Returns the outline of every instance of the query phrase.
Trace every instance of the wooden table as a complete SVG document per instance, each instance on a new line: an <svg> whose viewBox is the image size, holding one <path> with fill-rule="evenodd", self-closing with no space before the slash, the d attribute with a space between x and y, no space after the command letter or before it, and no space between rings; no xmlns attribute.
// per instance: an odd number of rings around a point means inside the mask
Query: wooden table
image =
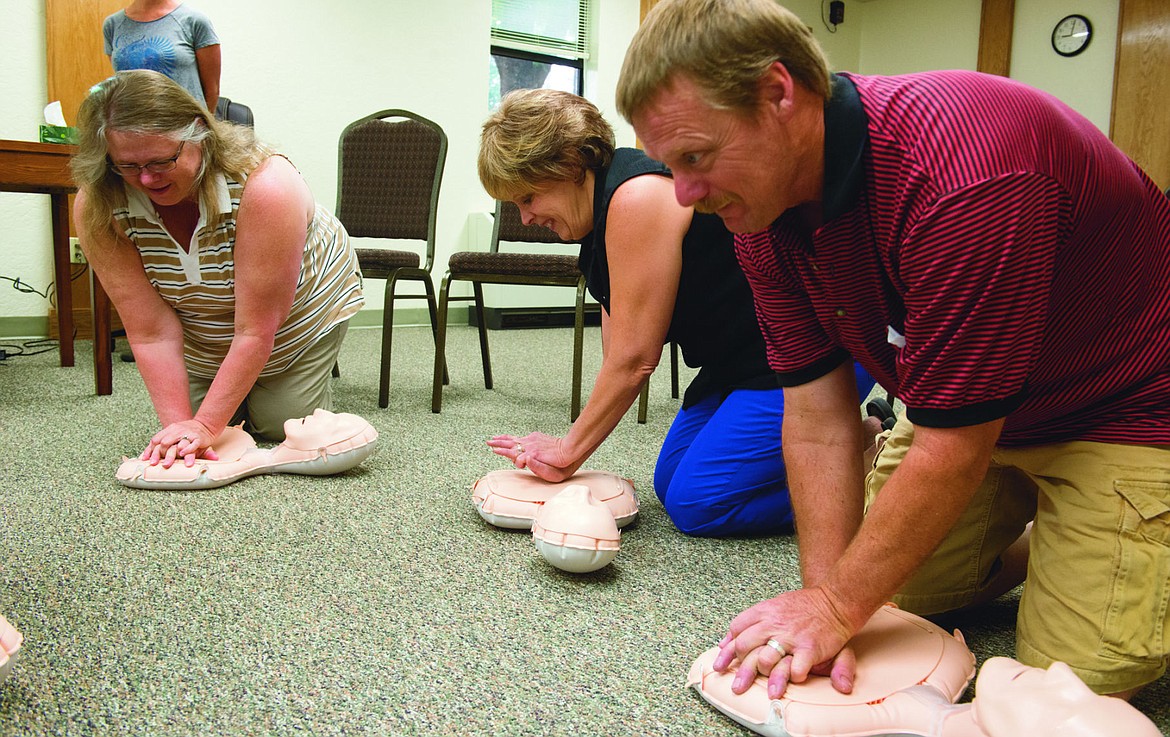
<svg viewBox="0 0 1170 737"><path fill-rule="evenodd" d="M73 316L70 259L68 194L76 191L69 168L69 160L76 150L75 146L0 139L0 191L9 192L49 194L51 202L55 292L57 304L60 366L74 366ZM110 302L99 281L90 268L93 320L95 385L98 396L112 394L112 369L110 343Z"/></svg>

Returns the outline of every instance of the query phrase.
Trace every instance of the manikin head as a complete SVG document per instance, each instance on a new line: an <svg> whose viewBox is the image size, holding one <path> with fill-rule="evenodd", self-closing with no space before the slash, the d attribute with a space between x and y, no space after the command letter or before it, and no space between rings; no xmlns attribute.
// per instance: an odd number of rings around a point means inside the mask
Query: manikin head
<svg viewBox="0 0 1170 737"><path fill-rule="evenodd" d="M347 413L336 413L318 408L310 415L303 418L291 418L284 423L285 439L283 445L296 450L311 451L347 440L362 431L368 424L362 417Z"/></svg>
<svg viewBox="0 0 1170 737"><path fill-rule="evenodd" d="M974 712L976 723L991 737L1108 737L1116 734L1131 737L1160 737L1161 733L1149 719L1123 700L1094 693L1064 663L1056 662L1046 670L1027 666L1009 658L996 657L988 660L983 666L977 679Z"/></svg>

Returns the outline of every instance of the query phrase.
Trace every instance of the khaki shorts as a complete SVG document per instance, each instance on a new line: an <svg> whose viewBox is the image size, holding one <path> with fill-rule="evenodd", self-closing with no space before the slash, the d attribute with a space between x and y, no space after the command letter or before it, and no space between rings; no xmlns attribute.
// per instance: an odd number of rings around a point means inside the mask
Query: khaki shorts
<svg viewBox="0 0 1170 737"><path fill-rule="evenodd" d="M1149 683L1166 672L1170 647L1170 447L1122 445L1077 441L1025 448L996 448L987 474L970 505L947 538L894 599L902 607L922 615L959 609L972 601L1000 566L999 555L1020 535L1029 521L1035 521L1030 540L1028 571L1018 614L1016 656L1024 664L1045 668L1055 661L1067 662L1082 680L1099 693L1117 693ZM913 425L901 417L876 459L867 480L867 507L905 455L913 438Z"/></svg>
<svg viewBox="0 0 1170 737"><path fill-rule="evenodd" d="M332 389L330 381L332 369L336 362L348 325L348 321L334 327L321 337L286 370L276 375L259 378L229 422L231 426L243 421L247 431L264 439L279 442L285 439L283 424L287 419L307 417L317 408L332 410ZM193 411L197 411L210 387L212 380L188 375L189 393Z"/></svg>

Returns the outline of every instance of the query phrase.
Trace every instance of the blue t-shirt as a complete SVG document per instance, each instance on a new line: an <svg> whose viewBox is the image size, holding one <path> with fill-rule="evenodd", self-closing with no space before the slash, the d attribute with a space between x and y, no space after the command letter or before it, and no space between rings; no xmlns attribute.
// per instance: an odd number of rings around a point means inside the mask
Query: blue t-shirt
<svg viewBox="0 0 1170 737"><path fill-rule="evenodd" d="M103 24L105 52L110 57L115 71L147 69L162 73L183 86L201 103L206 105L195 55L196 50L220 43L209 19L203 14L183 4L162 18L146 22L132 20L121 10L106 18Z"/></svg>

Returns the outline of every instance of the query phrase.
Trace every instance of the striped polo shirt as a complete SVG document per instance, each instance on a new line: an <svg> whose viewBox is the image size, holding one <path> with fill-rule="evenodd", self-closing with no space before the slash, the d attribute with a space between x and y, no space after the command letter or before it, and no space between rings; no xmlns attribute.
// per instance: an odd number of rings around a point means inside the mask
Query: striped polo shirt
<svg viewBox="0 0 1170 737"><path fill-rule="evenodd" d="M245 185L216 174L216 211L208 213L201 202L199 219L189 252L180 247L167 231L148 196L127 186L127 206L114 211L114 220L139 251L147 277L160 295L175 311L183 327L185 362L191 375L213 379L227 352L235 333L234 252L237 215ZM355 252L341 223L319 204L308 227L300 275L290 313L276 332L273 350L259 376L272 376L287 369L326 332L358 312L363 304L360 273Z"/></svg>
<svg viewBox="0 0 1170 737"><path fill-rule="evenodd" d="M1134 444L1170 444L1170 202L1150 179L1087 120L1047 94L1004 78L953 70L891 77L838 75L825 111L825 171L822 226L810 232L791 209L764 232L737 237L737 254L753 289L771 364L786 385L802 384L828 372L852 355L885 387L906 402L908 419L923 426L960 427L1006 417L1001 445L1022 446L1077 439Z"/></svg>

